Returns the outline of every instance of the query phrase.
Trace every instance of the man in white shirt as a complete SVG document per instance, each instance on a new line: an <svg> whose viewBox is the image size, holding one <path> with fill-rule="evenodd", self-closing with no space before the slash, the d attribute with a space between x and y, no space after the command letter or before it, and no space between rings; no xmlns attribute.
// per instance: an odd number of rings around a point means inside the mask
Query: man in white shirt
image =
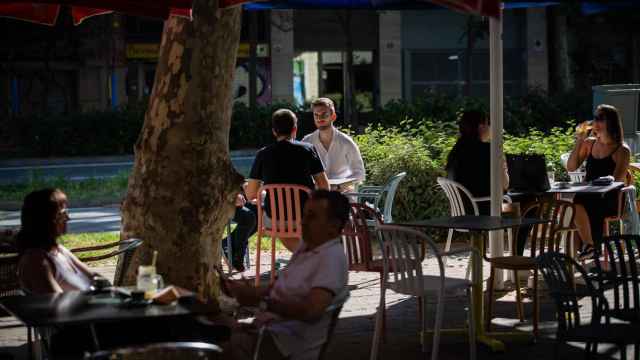
<svg viewBox="0 0 640 360"><path fill-rule="evenodd" d="M319 98L312 102L312 109L315 123L317 130L310 134L304 137L302 141L313 144L324 165L326 173L329 179L341 179L352 178L356 180L355 182L361 182L365 180L365 173L364 164L358 147L351 137L335 128L333 124L337 117L334 104L332 100L328 98Z"/></svg>
<svg viewBox="0 0 640 360"><path fill-rule="evenodd" d="M250 282L223 280L226 287L241 305L258 306L262 312L255 316L257 325L268 324L260 348L260 359L289 359L293 360L315 358L326 340L331 316L326 310L332 304L342 301L347 291L348 275L348 266L340 236L343 227L348 219L350 206L346 197L336 191L316 190L305 205L302 223L303 241L292 257L286 268L282 270L273 286L256 288ZM251 359L257 338L256 333L242 327L232 329L231 340L229 348L233 360Z"/></svg>

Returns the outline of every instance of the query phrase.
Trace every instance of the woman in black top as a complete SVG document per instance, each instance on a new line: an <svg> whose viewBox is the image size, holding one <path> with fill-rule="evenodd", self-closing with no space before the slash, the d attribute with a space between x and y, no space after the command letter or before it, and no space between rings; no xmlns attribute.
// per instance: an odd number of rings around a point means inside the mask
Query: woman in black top
<svg viewBox="0 0 640 360"><path fill-rule="evenodd" d="M625 181L630 159L630 149L623 141L622 123L616 107L602 104L597 107L593 124L592 136L587 132L577 132L575 145L567 163L567 171L575 171L586 159L586 181L591 181L599 177L612 175L618 181ZM608 193L603 197L596 194L577 194L574 200L576 207L575 223L583 243L583 248L581 252L581 257L592 256L594 240L600 240L603 233L603 222L605 217L617 214L618 198L618 191Z"/></svg>
<svg viewBox="0 0 640 360"><path fill-rule="evenodd" d="M459 183L469 190L473 197L485 197L490 195L490 145L489 141L490 135L490 126L487 115L479 111L464 111L459 119L459 138L449 154L447 160L446 169L448 178ZM490 204L487 200L477 204L481 215L490 215ZM504 189L508 187L508 177L506 165L503 159L504 167L503 180ZM467 214L473 214L472 204L468 203L464 205Z"/></svg>

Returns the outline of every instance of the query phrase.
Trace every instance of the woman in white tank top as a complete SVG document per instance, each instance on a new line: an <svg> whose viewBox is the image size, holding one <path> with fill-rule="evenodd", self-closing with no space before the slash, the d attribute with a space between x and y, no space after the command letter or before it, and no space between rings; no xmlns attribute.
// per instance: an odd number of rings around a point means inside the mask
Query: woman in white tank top
<svg viewBox="0 0 640 360"><path fill-rule="evenodd" d="M66 226L69 219L67 211L67 197L63 192L57 189L44 189L30 193L25 197L21 214L21 229L17 238L17 244L21 254L18 270L19 277L23 290L30 293L42 293L61 292L75 290L88 290L91 284L91 279L95 274L83 263L65 247L57 243L57 238L66 232Z"/></svg>

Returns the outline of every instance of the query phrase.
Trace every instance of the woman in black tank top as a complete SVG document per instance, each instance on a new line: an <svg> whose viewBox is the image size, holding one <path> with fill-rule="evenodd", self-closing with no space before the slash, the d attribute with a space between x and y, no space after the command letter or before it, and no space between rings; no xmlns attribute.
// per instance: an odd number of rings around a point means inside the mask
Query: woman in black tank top
<svg viewBox="0 0 640 360"><path fill-rule="evenodd" d="M625 181L630 159L630 149L623 143L622 132L622 123L616 108L609 105L599 105L596 110L595 119L593 123L593 131L595 136L587 138L588 133L577 133L575 146L567 163L567 171L575 171L586 159L586 181L591 181L603 176L613 176L616 181ZM618 191L612 191L603 196L596 194L576 194L574 201L576 205L575 223L583 243L582 256L587 257L593 255L593 244L602 238L604 218L616 214L618 206Z"/></svg>

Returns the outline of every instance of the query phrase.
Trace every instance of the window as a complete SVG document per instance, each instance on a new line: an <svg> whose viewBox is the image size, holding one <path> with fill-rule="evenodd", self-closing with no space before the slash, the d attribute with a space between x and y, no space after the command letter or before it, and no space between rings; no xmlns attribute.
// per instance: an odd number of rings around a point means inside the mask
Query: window
<svg viewBox="0 0 640 360"><path fill-rule="evenodd" d="M317 98L322 96L331 98L335 102L338 112L342 110L346 83L345 79L348 75L344 62L346 52L338 51L307 51L300 54L293 59L294 73L293 85L294 89L294 99L298 105L305 105ZM353 51L353 75L357 110L361 112L372 111L374 106L373 94L375 86L374 51Z"/></svg>
<svg viewBox="0 0 640 360"><path fill-rule="evenodd" d="M462 96L465 83L467 63L464 53L464 49L453 49L449 50L421 51L410 51L406 58L405 63L407 69L405 90L409 98L414 98L427 91L433 91L442 92L454 96ZM503 65L504 89L504 95L518 95L523 93L526 85L526 63L522 58L522 50L514 49L505 49ZM489 52L482 50L478 50L473 53L471 61L471 76L472 80L471 91L471 96L482 97L489 97L489 85L490 75Z"/></svg>

